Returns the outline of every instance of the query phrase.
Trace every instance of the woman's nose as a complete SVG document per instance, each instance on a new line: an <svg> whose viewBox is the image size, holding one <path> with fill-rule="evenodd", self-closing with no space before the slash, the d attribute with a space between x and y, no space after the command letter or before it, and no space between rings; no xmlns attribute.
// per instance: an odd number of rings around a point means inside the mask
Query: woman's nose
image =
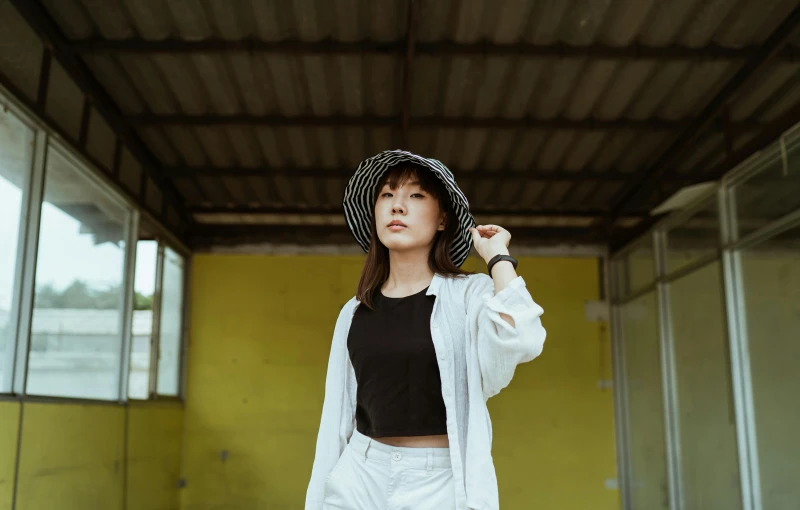
<svg viewBox="0 0 800 510"><path fill-rule="evenodd" d="M406 211L405 210L402 204L397 203L393 205L392 210L393 213L403 213Z"/></svg>

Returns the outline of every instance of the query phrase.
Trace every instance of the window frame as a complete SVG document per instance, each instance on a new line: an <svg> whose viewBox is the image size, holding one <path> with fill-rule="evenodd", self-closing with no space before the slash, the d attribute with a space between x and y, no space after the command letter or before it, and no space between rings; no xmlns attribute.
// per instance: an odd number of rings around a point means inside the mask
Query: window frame
<svg viewBox="0 0 800 510"><path fill-rule="evenodd" d="M128 396L128 400L140 402L155 400L162 401L185 401L186 393L186 368L188 341L189 297L189 277L192 258L161 237L157 235L154 240L157 244L155 280L152 308L152 325L150 335L150 345L148 375L148 386L147 397L143 399ZM162 297L164 266L164 255L167 248L182 257L184 263L182 281L181 328L180 343L178 356L179 368L177 396L159 394L157 390L158 378L158 363L160 354ZM137 242L141 240L137 236ZM132 342L128 349L132 347Z"/></svg>
<svg viewBox="0 0 800 510"><path fill-rule="evenodd" d="M34 146L31 170L27 173L22 198L14 281L9 322L9 364L0 381L0 399L9 400L86 402L106 404L123 404L129 401L128 392L134 299L134 286L139 223L144 220L153 226L160 246L165 243L184 259L181 343L179 374L179 391L177 397L158 397L159 400L185 401L186 351L188 343L188 321L189 296L187 291L191 268L192 256L190 249L168 230L148 211L141 209L135 201L125 195L106 173L82 154L55 129L0 84L0 104L6 111L34 132ZM26 391L31 328L33 317L36 268L47 161L47 150L56 150L70 162L81 177L87 179L94 188L129 211L124 234L126 244L122 284L123 292L120 365L118 371L119 382L116 400L57 396L29 395Z"/></svg>

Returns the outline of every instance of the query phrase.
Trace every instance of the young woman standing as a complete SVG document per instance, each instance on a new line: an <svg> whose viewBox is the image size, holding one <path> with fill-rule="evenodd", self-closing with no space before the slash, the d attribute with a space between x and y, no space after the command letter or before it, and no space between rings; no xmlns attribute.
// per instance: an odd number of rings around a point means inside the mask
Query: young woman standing
<svg viewBox="0 0 800 510"><path fill-rule="evenodd" d="M492 428L486 401L510 383L518 364L530 361L541 353L546 336L540 318L544 310L532 300L524 280L516 274L517 260L509 255L510 232L497 225L475 225L467 200L442 162L399 150L389 150L362 161L346 187L343 202L347 224L367 256L355 296L343 306L335 327L327 370L324 400L312 472L306 497L305 510L336 509L499 510L496 475L491 454ZM488 275L460 270L472 247L486 262Z"/></svg>

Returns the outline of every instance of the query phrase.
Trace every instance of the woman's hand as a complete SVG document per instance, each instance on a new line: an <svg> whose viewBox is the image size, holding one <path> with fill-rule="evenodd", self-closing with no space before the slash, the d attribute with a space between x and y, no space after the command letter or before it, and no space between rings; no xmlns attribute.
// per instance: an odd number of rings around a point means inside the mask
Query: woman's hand
<svg viewBox="0 0 800 510"><path fill-rule="evenodd" d="M503 254L509 254L508 247L511 238L511 234L505 229L498 225L480 225L469 229L473 239L473 244L478 254L488 263L494 255Z"/></svg>

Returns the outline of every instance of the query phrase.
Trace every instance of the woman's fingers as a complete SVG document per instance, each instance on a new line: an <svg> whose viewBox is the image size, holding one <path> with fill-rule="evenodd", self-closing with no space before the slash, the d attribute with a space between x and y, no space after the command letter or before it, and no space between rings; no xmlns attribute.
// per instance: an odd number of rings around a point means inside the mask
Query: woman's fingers
<svg viewBox="0 0 800 510"><path fill-rule="evenodd" d="M502 230L502 227L495 225L478 225L476 228L482 236L486 237L490 237L496 234Z"/></svg>
<svg viewBox="0 0 800 510"><path fill-rule="evenodd" d="M488 225L480 225L476 227L480 230L492 231L497 232L498 232L504 229L501 226L497 225L490 224Z"/></svg>
<svg viewBox="0 0 800 510"><path fill-rule="evenodd" d="M490 238L499 232L488 230L481 229L477 231L479 235L484 238Z"/></svg>

